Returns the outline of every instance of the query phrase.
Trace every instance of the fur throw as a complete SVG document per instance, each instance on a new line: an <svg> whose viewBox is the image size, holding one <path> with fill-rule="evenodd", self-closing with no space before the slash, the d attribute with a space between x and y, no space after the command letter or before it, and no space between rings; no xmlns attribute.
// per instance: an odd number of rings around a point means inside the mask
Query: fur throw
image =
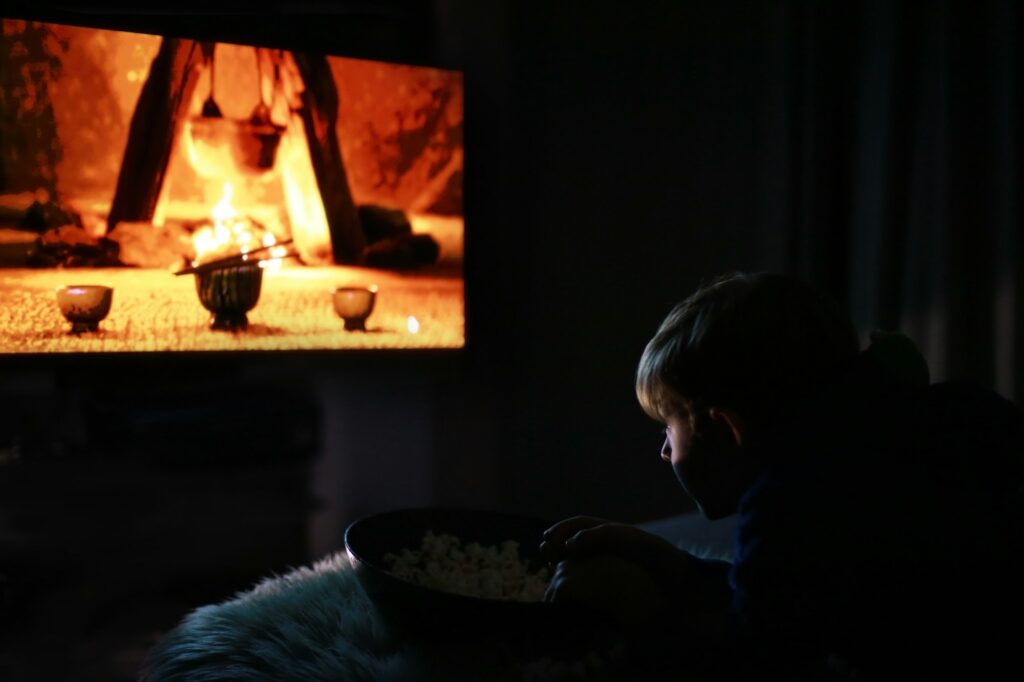
<svg viewBox="0 0 1024 682"><path fill-rule="evenodd" d="M567 651L564 656L508 656L509 647L486 647L473 651L418 647L394 631L380 617L356 579L355 571L345 552L337 552L309 566L264 579L254 587L222 603L201 607L191 612L149 651L138 682L293 682L419 682L439 680L454 682L513 680L531 682L635 679L636 653L616 638L601 641L594 651ZM706 558L730 559L707 542L685 543L668 534L678 545ZM672 529L679 525L688 541L700 534L673 519ZM658 661L661 656L644 654L638 658Z"/></svg>
<svg viewBox="0 0 1024 682"><path fill-rule="evenodd" d="M253 588L219 604L201 607L190 613L149 651L138 682L323 682L554 682L632 679L613 675L607 666L621 654L621 643L604 646L602 651L568 651L565 656L522 655L515 642L482 640L463 649L463 644L418 646L390 629L376 611L360 586L348 557L340 551L308 567L298 568L282 576L265 579Z"/></svg>
<svg viewBox="0 0 1024 682"><path fill-rule="evenodd" d="M417 679L415 653L398 644L358 584L347 555L340 552L281 576L267 578L251 589L225 602L196 609L149 652L140 677L140 682L197 682L233 680L302 681L318 680L404 682Z"/></svg>

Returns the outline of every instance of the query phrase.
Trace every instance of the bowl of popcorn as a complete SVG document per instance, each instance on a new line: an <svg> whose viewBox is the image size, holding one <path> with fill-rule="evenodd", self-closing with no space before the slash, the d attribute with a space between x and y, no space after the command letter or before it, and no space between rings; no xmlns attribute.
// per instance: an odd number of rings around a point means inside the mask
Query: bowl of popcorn
<svg viewBox="0 0 1024 682"><path fill-rule="evenodd" d="M432 508L385 511L355 521L345 530L345 547L361 585L383 618L401 626L442 632L450 628L483 631L507 628L565 627L580 614L569 605L544 602L544 595L553 570L540 556L539 546L543 532L553 524L540 519L481 510Z"/></svg>

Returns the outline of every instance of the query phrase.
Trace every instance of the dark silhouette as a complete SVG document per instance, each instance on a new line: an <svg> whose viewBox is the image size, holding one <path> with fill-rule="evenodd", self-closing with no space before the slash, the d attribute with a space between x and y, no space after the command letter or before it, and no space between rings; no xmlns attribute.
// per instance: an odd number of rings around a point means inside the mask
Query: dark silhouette
<svg viewBox="0 0 1024 682"><path fill-rule="evenodd" d="M704 515L713 520L739 512L735 563L701 560L633 527L585 517L565 520L548 531L543 550L560 562L547 595L549 600L582 602L685 652L647 651L662 666L669 657L703 679L936 679L951 674L986 680L1012 662L1016 629L1003 622L1002 614L1020 610L1024 495L1024 424L1020 410L994 392L964 382L929 383L927 365L906 335L876 333L863 353L852 325L835 305L799 281L779 274L730 275L698 291L671 312L643 354L637 376L637 394L646 411L667 425L662 455Z"/></svg>

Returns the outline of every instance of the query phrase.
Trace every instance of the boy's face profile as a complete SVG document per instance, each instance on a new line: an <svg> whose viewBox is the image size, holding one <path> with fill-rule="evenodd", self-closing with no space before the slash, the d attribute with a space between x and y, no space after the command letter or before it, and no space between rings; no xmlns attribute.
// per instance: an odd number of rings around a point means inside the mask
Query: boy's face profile
<svg viewBox="0 0 1024 682"><path fill-rule="evenodd" d="M644 413L667 425L662 458L671 463L678 480L707 518L721 518L737 512L740 500L764 468L757 440L774 428L775 415L787 414L850 365L859 352L859 338L854 325L836 303L803 282L786 274L735 272L703 285L669 312L646 345L637 366L634 389Z"/></svg>
<svg viewBox="0 0 1024 682"><path fill-rule="evenodd" d="M685 411L680 411L667 418L665 424L666 437L661 450L662 459L670 463L678 480L686 492L694 501L704 516L712 520L735 514L739 500L751 479L752 467L743 450L743 433L738 417L729 410L709 408L692 415Z"/></svg>

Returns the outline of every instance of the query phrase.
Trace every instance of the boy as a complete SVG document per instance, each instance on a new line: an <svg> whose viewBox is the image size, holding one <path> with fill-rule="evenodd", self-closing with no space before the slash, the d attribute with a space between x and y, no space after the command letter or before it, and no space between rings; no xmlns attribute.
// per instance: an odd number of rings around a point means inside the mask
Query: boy
<svg viewBox="0 0 1024 682"><path fill-rule="evenodd" d="M738 513L735 563L704 561L632 526L586 517L569 518L547 530L541 551L558 564L545 599L579 602L675 647L697 676L734 679L924 679L964 673L977 680L1001 670L1019 644L1022 564L1021 490L1024 483L1024 420L1015 405L991 392L965 384L929 384L927 366L906 336L876 334L862 353L852 324L833 302L793 277L765 273L728 275L699 290L671 311L644 351L637 370L636 393L645 412L666 425L661 454L702 513L711 520Z"/></svg>

